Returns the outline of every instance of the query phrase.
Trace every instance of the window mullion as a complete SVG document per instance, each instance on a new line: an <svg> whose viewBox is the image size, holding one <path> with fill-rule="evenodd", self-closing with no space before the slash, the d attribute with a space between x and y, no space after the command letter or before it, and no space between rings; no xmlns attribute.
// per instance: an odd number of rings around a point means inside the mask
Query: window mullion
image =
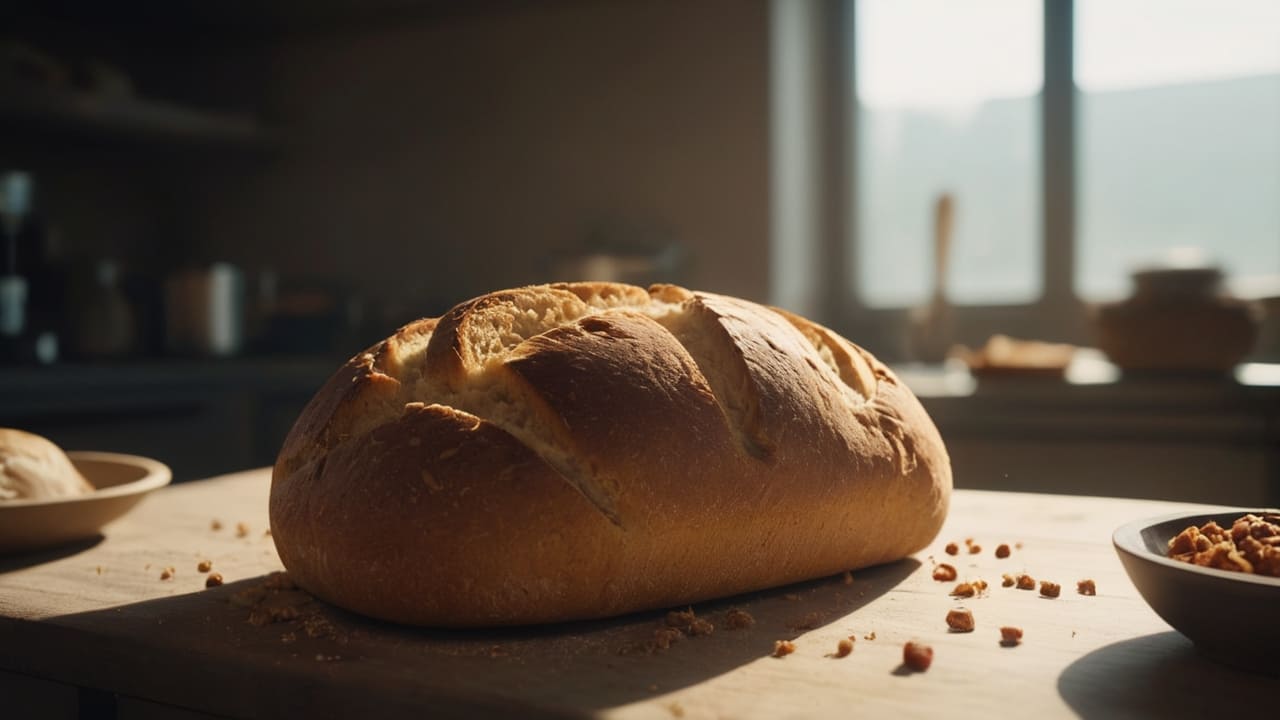
<svg viewBox="0 0 1280 720"><path fill-rule="evenodd" d="M1044 0L1044 77L1042 97L1043 245L1042 265L1044 300L1055 316L1075 306L1075 247L1076 99L1073 76L1074 54L1074 4L1072 0Z"/></svg>

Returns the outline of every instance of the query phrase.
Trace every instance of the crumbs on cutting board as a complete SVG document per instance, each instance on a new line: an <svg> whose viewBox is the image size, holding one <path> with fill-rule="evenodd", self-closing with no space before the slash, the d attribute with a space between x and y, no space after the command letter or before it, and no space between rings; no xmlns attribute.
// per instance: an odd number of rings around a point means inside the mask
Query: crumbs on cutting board
<svg viewBox="0 0 1280 720"><path fill-rule="evenodd" d="M259 584L243 588L230 596L229 601L233 606L248 610L245 622L256 627L264 627L281 623L290 623L290 628L279 636L282 644L291 644L297 641L299 631L309 638L346 644L349 638L347 633L339 630L325 615L313 596L298 588L284 571L269 573Z"/></svg>

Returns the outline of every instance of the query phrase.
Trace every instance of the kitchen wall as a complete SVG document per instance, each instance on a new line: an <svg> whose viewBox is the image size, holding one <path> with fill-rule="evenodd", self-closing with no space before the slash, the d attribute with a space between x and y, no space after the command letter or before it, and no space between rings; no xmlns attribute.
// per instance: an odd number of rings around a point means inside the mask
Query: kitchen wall
<svg viewBox="0 0 1280 720"><path fill-rule="evenodd" d="M762 0L694 2L546 2L396 23L373 23L349 30L330 28L287 36L265 48L264 113L282 132L283 149L258 173L216 172L204 178L191 229L192 254L291 272L340 277L371 299L421 314L488 289L549 280L549 254L577 249L603 229L608 239L669 238L689 250L686 282L692 286L762 299L768 291L768 4ZM244 62L236 50L205 65L225 85L229 67Z"/></svg>

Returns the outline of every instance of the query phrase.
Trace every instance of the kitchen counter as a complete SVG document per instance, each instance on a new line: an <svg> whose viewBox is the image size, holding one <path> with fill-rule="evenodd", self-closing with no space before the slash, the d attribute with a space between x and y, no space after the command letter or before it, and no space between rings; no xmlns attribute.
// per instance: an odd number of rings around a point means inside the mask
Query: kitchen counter
<svg viewBox="0 0 1280 720"><path fill-rule="evenodd" d="M1112 529L1128 520L1196 507L1166 502L957 490L947 525L931 547L904 561L854 573L851 585L833 577L696 606L718 629L651 653L639 649L661 623L662 612L541 628L482 631L431 631L369 621L317 603L301 606L304 619L261 625L249 623L251 610L231 601L281 567L266 529L269 471L258 470L165 488L105 531L105 537L72 548L0 560L0 694L9 717L234 718L456 716L683 718L808 716L941 717L1203 716L1230 707L1261 708L1274 700L1275 681L1209 663L1147 607L1125 575L1109 542ZM930 579L933 559L955 563L962 578L991 582L987 595L961 602L947 596L953 584ZM999 586L1001 574L1023 572L1063 585L1059 599ZM916 637L937 652L929 672L914 675L900 668L903 642ZM972 634L949 634L943 617L958 604L972 609L978 626ZM754 628L729 632L720 622L729 607L746 608L756 619ZM982 546L981 554L947 558L942 546L971 537ZM1009 649L998 644L999 625L1023 627L1024 643ZM208 558L227 584L208 590L196 564ZM782 659L768 657L778 639L795 639L796 653ZM1097 597L1078 596L1074 582L1087 577L1097 581ZM851 656L832 658L839 638L857 636ZM993 549L1002 542L1023 544L1008 559L995 559ZM163 567L177 568L173 579L160 580Z"/></svg>
<svg viewBox="0 0 1280 720"><path fill-rule="evenodd" d="M1080 350L1065 379L1018 377L974 377L961 366L905 366L896 369L905 382L916 392L947 442L957 486L989 490L1020 490L1077 495L1099 495L1267 506L1280 505L1280 365L1255 363L1238 366L1232 376L1219 377L1155 375L1124 377L1095 352Z"/></svg>

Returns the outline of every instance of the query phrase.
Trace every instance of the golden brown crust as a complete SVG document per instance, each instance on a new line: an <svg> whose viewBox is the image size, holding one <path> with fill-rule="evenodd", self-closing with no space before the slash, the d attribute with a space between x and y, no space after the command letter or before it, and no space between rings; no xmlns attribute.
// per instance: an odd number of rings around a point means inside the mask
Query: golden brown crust
<svg viewBox="0 0 1280 720"><path fill-rule="evenodd" d="M412 324L351 361L322 388L292 430L272 476L272 532L283 562L302 587L335 604L384 619L435 626L503 625L588 618L693 602L895 560L926 546L945 517L951 483L949 462L937 431L914 396L873 357L818 324L741 300L664 285L644 289L606 283L573 283L508 290L461 304L439 320Z"/></svg>

